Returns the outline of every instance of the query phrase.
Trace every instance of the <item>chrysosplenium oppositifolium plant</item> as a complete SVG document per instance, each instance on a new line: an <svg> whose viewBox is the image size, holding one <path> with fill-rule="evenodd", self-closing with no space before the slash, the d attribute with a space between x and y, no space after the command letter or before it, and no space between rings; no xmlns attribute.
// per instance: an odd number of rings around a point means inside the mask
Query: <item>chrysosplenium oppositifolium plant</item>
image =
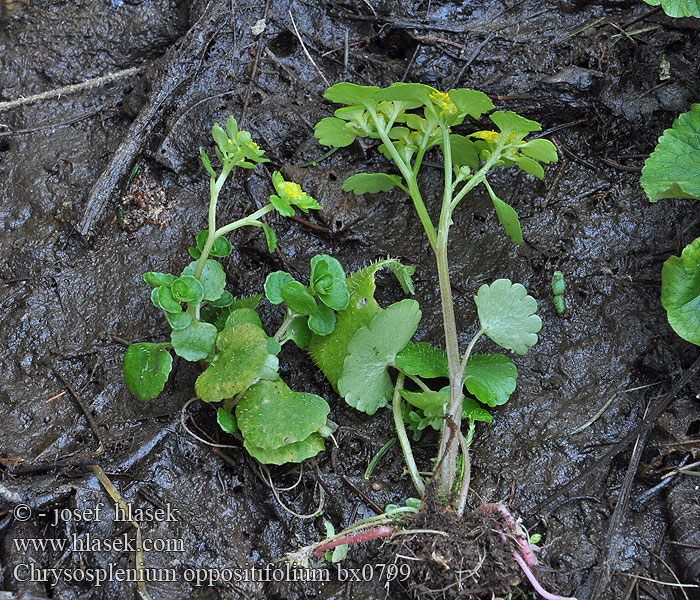
<svg viewBox="0 0 700 600"><path fill-rule="evenodd" d="M248 132L239 130L232 116L224 129L217 124L212 129L216 154L221 164L221 171L217 173L205 151L201 149L201 159L210 177L208 228L196 235L196 246L188 248L193 261L178 274L146 272L143 279L152 286L151 302L164 313L172 330L169 341L160 343L135 343L128 348L124 361L124 376L129 389L141 399L152 399L159 395L168 380L173 360L171 351L188 361L201 363L204 369L194 385L197 396L206 402L218 404L218 422L225 431L240 434L249 453L262 462L278 464L303 461L324 449L324 437L330 434L329 407L324 399L314 394L292 391L278 375L278 355L283 344L290 340L305 348L311 335L324 336L335 330L335 311L347 308L349 297L344 270L337 260L327 255L319 255L312 258L310 286L306 286L281 270L270 275L265 284L266 297L275 304L286 304L286 315L276 334L266 334L256 309L263 295L236 299L225 289L226 277L223 267L216 259L226 257L233 249L225 235L246 225L264 229L270 253L275 250L277 239L273 230L259 219L274 209L285 217L294 215L296 206L305 212L322 207L296 183L284 180L278 171L271 176L275 191L268 204L248 216L218 227L216 213L219 195L228 177L236 167L251 169L267 160Z"/></svg>
<svg viewBox="0 0 700 600"><path fill-rule="evenodd" d="M397 432L414 484L421 493L425 485L416 467L404 423L416 431L431 426L442 431L435 473L440 492L447 497L459 486L457 513L464 511L469 483L469 447L476 420L491 420L487 412L473 398L491 407L505 403L515 388L516 368L507 355L471 355L476 343L483 335L516 354L524 354L537 340L542 320L536 315L537 303L521 285L504 278L480 287L475 297L479 320L478 330L460 356L448 260L448 243L453 212L474 188L483 184L507 233L517 245L524 241L517 212L497 196L487 178L496 167L514 165L541 179L545 175L541 164L557 161L555 146L546 139L525 139L541 128L539 124L509 111L496 111L487 95L470 89L455 89L444 93L422 84L395 84L387 88L340 83L329 88L324 97L345 106L317 124L314 132L321 145L347 147L359 137L377 140L379 152L396 165L398 173L360 173L347 178L342 189L359 194L385 192L398 187L410 196L436 258L442 306L446 352L424 343L410 342L422 315L417 301L408 298L381 311L372 298L373 272L350 277L350 308L340 315L335 334L311 342L310 349L317 363L349 404L370 414L391 401ZM419 174L425 155L433 148L443 156L444 174L442 202L436 227L424 202L419 185ZM497 129L473 131L465 135L458 129L468 117L477 120L487 114ZM430 386L430 379L449 377L449 387L437 390ZM470 423L466 436L460 429L463 417ZM394 384L387 371L388 367L397 373ZM414 383L412 392L403 386L408 379Z"/></svg>

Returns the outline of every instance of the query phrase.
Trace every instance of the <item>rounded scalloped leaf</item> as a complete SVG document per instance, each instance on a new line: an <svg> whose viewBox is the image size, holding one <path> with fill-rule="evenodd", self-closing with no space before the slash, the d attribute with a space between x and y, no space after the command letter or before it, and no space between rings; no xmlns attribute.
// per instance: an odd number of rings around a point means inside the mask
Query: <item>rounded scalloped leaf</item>
<svg viewBox="0 0 700 600"><path fill-rule="evenodd" d="M136 343L130 345L124 357L123 369L125 381L131 392L143 400L147 400L157 397L163 389L168 379L172 366L173 359L164 344L144 343Z"/></svg>
<svg viewBox="0 0 700 600"><path fill-rule="evenodd" d="M438 378L440 377L449 378L449 372L447 358L445 351L441 349L437 348L426 342L419 342L417 343L409 342L405 348L398 354L395 360L396 366L406 372L407 374L424 378Z"/></svg>
<svg viewBox="0 0 700 600"><path fill-rule="evenodd" d="M203 299L209 301L219 299L223 293L226 281L226 276L222 266L216 261L211 259L207 259L199 280L203 288ZM194 276L198 261L192 261L182 272L181 277L187 275Z"/></svg>
<svg viewBox="0 0 700 600"><path fill-rule="evenodd" d="M245 440L251 445L264 450L271 450L304 440L325 425L330 408L324 399L314 394L293 391L280 379L273 381L261 381L249 388L239 402L236 411L236 415L238 426Z"/></svg>
<svg viewBox="0 0 700 600"><path fill-rule="evenodd" d="M338 382L338 391L348 404L359 410L371 415L379 408L387 405L391 398L393 386L386 367L393 365L397 355L409 342L417 329L421 316L421 312L417 300L406 299L390 306L375 316L367 327L359 328L348 345L348 355L344 361L342 375Z"/></svg>
<svg viewBox="0 0 700 600"><path fill-rule="evenodd" d="M679 116L670 129L665 130L653 152L645 162L641 178L641 184L652 203L662 198L700 198L700 104L694 104L690 111Z"/></svg>
<svg viewBox="0 0 700 600"><path fill-rule="evenodd" d="M680 337L693 344L700 345L700 238L697 238L683 250L681 257L672 256L664 264L662 271L662 305L666 310L669 323L674 330Z"/></svg>
<svg viewBox="0 0 700 600"><path fill-rule="evenodd" d="M492 407L505 404L515 389L518 372L516 367L508 357L502 354L494 355L472 355L467 364L465 372L465 383L467 390L480 401Z"/></svg>
<svg viewBox="0 0 700 600"><path fill-rule="evenodd" d="M308 458L315 456L325 449L324 439L319 433L313 433L304 440L273 449L263 449L255 446L246 439L243 444L249 454L262 463L280 465L288 463L299 463Z"/></svg>
<svg viewBox="0 0 700 600"><path fill-rule="evenodd" d="M218 333L217 327L209 323L197 321L193 321L188 327L180 330L173 330L171 334L171 341L176 354L181 357L192 362L206 358L214 349L215 344Z"/></svg>
<svg viewBox="0 0 700 600"><path fill-rule="evenodd" d="M198 396L206 402L216 402L233 397L257 381L261 375L270 355L267 343L267 336L261 328L249 322L240 321L229 324L217 337L216 344L220 352L212 363L196 380L195 389Z"/></svg>
<svg viewBox="0 0 700 600"><path fill-rule="evenodd" d="M347 82L340 82L328 88L324 94L324 97L336 103L351 105L366 104L374 104L374 97L380 88L373 86L364 86Z"/></svg>
<svg viewBox="0 0 700 600"><path fill-rule="evenodd" d="M481 286L474 298L483 333L499 345L518 354L525 355L529 347L537 343L538 339L537 333L541 330L542 320L535 314L537 310L537 303L535 299L527 294L526 288L518 283L513 283L507 279L498 279L489 285L485 284Z"/></svg>

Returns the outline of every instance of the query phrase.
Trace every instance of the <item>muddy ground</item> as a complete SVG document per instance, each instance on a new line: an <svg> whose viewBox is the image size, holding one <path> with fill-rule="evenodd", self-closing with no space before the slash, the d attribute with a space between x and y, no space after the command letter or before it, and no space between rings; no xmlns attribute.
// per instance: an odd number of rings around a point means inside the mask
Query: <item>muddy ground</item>
<svg viewBox="0 0 700 600"><path fill-rule="evenodd" d="M697 21L669 19L640 0L598 2L485 0L477 2L266 2L187 3L182 0L86 0L82 3L4 0L0 14L0 536L0 590L63 600L135 598L135 582L28 582L21 565L72 570L133 566L133 552L21 550L15 540L83 536L110 539L129 529L107 510L100 520L52 523L52 508L90 509L110 500L89 466L97 463L136 508L171 504L176 522L144 522L144 538L181 541L181 551L148 551L145 566L174 569L178 580L146 585L152 599L315 598L400 598L404 592L377 579L362 583L189 583L186 575L200 569L261 567L324 535L323 518L340 528L412 493L396 446L367 483L362 476L369 460L393 434L388 410L369 418L345 406L302 352L284 350L281 375L294 387L321 394L330 401L339 446L305 467L301 485L281 497L296 512L314 513L320 497L319 478L326 491L324 517L301 520L284 511L243 449L218 430L210 408L193 405L189 424L228 447L214 451L186 434L178 419L198 371L182 361L160 399L143 403L128 392L120 370L126 342L163 340L169 333L141 278L143 271L177 271L189 261L185 250L206 221L207 177L197 158L199 146L209 147L209 127L233 114L269 154L274 168L286 167L327 209L303 223L275 218L280 248L271 256L258 230L233 235L234 253L223 261L234 296L260 293L267 272L284 268L305 277L311 256L322 251L336 256L350 271L388 253L416 266L416 295L424 314L418 338L441 343L437 276L419 223L401 192L358 198L340 192L342 179L383 162L359 147L342 150L312 169L297 166L324 154L313 138L313 124L335 108L321 98L326 81L386 85L399 80L423 82L442 89L463 85L484 91L501 107L540 121L562 157L541 182L508 170L495 175L494 185L521 216L526 243L518 248L504 236L487 195L479 190L457 216L450 249L463 345L475 331L473 295L480 284L504 276L523 283L538 301L544 324L539 345L517 361L519 389L507 405L494 411L494 424L478 427L473 456L473 487L483 502L506 501L543 537L543 558L559 593L592 599L592 579L605 564L612 576L599 597L672 599L699 591L651 582L700 584L697 477L679 476L657 492L643 495L682 460L698 458L700 418L698 379L682 389L647 441L621 525L612 535L607 529L631 455L629 447L546 510L534 510L547 496L591 464L643 420L645 412L697 358L697 351L670 330L659 300L661 263L700 233L694 201L648 202L639 185L640 168L662 131L700 98L700 35ZM155 226L127 206L127 228L121 226L117 208L131 163L87 237L80 234L89 192L126 135L131 123L158 92L166 54L208 10L222 15L182 70L183 78L154 113L144 148L137 157L163 192ZM238 174L220 202L220 218L235 219L261 206L272 189L264 171ZM376 542L353 550L345 566L359 567L392 560L391 552ZM31 102L8 102L135 67L109 82ZM558 317L551 301L550 275L557 267L566 274L568 313ZM429 166L423 181L429 203L436 206L441 172ZM74 396L78 395L94 417L105 452L95 457L99 444ZM271 470L278 487L294 484L298 467ZM399 287L387 277L380 292L385 302L401 298ZM282 316L267 304L263 317L272 331ZM572 433L615 396L603 415L580 433ZM23 503L34 512L22 522L12 512ZM264 16L267 26L257 37L250 29ZM295 34L292 18L314 62L310 62ZM659 79L663 57L670 67L670 79ZM533 597L523 583L513 596Z"/></svg>

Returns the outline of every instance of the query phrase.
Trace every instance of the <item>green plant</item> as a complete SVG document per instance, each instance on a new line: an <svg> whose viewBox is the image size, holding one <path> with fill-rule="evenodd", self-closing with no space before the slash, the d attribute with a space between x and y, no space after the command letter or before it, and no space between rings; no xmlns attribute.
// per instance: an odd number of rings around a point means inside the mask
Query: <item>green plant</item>
<svg viewBox="0 0 700 600"><path fill-rule="evenodd" d="M700 199L700 104L694 104L690 111L679 116L670 129L663 132L654 151L646 161L642 173L641 183L651 202L662 198L691 198ZM666 310L669 323L678 335L689 342L700 345L700 237L685 247L680 257L673 256L665 261L662 271L662 305Z"/></svg>
<svg viewBox="0 0 700 600"><path fill-rule="evenodd" d="M202 161L210 177L210 196L207 229L200 232L189 252L194 259L178 276L168 273L146 272L143 279L152 286L151 300L157 308L162 309L172 330L169 342L131 344L124 357L124 376L129 389L141 399L153 399L163 390L174 362L170 350L186 360L201 363L205 368L194 384L197 396L207 403L219 403L217 414L219 425L227 432L240 434L249 453L263 463L298 462L315 455L325 447L323 437L329 435L333 426L327 419L330 409L325 400L314 394L292 391L278 375L278 355L283 344L290 340L305 348L312 333L321 336L331 333L335 326L335 311L347 308L349 297L344 270L338 261L330 256L318 255L311 260L311 279L308 288L283 271L272 273L265 282L265 293L272 304L286 304L286 316L274 336L266 334L256 310L263 295L236 299L225 289L226 277L223 267L216 259L230 255L233 247L224 235L245 226L262 227L271 253L275 250L277 239L273 230L259 219L274 210L285 216L293 216L295 206L305 211L322 208L316 200L301 190L298 184L284 180L278 171L271 176L275 190L266 206L245 217L217 228L216 214L219 195L228 177L235 167L252 168L267 160L247 131L239 131L235 118L230 117L224 129L217 124L212 129L216 155L221 163L221 172L215 171L206 152L200 151Z"/></svg>
<svg viewBox="0 0 700 600"><path fill-rule="evenodd" d="M537 340L542 321L535 314L538 305L522 286L504 278L480 287L475 297L479 319L478 330L460 357L448 261L448 243L453 211L477 185L484 185L507 234L518 244L524 240L516 211L496 195L488 180L489 173L498 166L516 165L540 179L545 175L541 164L557 161L555 146L546 139L524 140L530 133L541 130L540 124L508 111L495 111L492 101L480 91L457 89L444 93L422 84L395 84L387 88L340 83L329 88L324 97L334 102L347 105L316 124L315 135L323 146L347 147L359 137L379 140L379 151L396 165L398 173L360 173L347 178L342 189L359 194L385 192L397 187L409 194L436 258L442 306L446 353L427 344L411 342L422 314L416 300L404 300L381 310L374 299L374 274L379 266L373 265L347 279L351 296L348 308L340 313L335 333L320 340L312 336L309 351L334 386L350 405L370 414L391 402L397 434L414 484L422 494L425 485L415 465L404 422L417 433L429 425L441 431L435 479L443 496L450 496L459 482L456 506L459 515L464 509L469 482L469 445L476 420L490 421L490 416L471 397L465 398L464 388L478 400L492 407L504 403L515 388L516 368L506 355L472 355L473 346L484 335L508 350L523 355ZM444 180L442 203L436 228L420 192L418 176L427 152L437 147L443 156ZM477 120L487 113L498 131L484 130L465 135L453 131L469 116ZM450 386L436 391L422 380L449 377ZM463 417L470 422L466 437L460 429ZM405 390L405 381L412 380L418 391ZM397 371L393 384L387 369Z"/></svg>
<svg viewBox="0 0 700 600"><path fill-rule="evenodd" d="M671 17L700 17L700 0L645 0L646 3L653 6L661 6L665 13Z"/></svg>

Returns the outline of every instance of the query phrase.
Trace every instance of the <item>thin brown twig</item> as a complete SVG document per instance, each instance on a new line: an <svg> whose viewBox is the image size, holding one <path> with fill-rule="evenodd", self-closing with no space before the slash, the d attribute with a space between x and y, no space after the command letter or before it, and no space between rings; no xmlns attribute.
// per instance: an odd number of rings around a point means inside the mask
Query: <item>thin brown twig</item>
<svg viewBox="0 0 700 600"><path fill-rule="evenodd" d="M298 30L296 23L292 14L291 9L288 12L295 34L301 45L303 51L306 56L323 80L327 87L331 85L328 80L313 59L310 54Z"/></svg>
<svg viewBox="0 0 700 600"><path fill-rule="evenodd" d="M93 452L89 454L93 456L98 456L104 453L105 448L102 436L98 426L89 408L61 372L56 369L52 370L70 392L82 411L88 422L89 426L93 433L99 444L97 449Z"/></svg>
<svg viewBox="0 0 700 600"><path fill-rule="evenodd" d="M16 107L33 103L39 101L50 99L57 98L83 90L99 86L115 80L137 74L142 71L144 67L133 67L115 72L99 77L87 80L81 83L65 86L30 96L17 99L12 101L0 102L0 113Z"/></svg>
<svg viewBox="0 0 700 600"><path fill-rule="evenodd" d="M256 53L244 98L242 112L239 120L242 124L246 116L250 101L252 92L252 85L256 78L263 49L265 47L264 40L264 36L261 35L258 40L257 43ZM270 0L266 0L263 12L262 20L266 20L268 15L270 4Z"/></svg>

